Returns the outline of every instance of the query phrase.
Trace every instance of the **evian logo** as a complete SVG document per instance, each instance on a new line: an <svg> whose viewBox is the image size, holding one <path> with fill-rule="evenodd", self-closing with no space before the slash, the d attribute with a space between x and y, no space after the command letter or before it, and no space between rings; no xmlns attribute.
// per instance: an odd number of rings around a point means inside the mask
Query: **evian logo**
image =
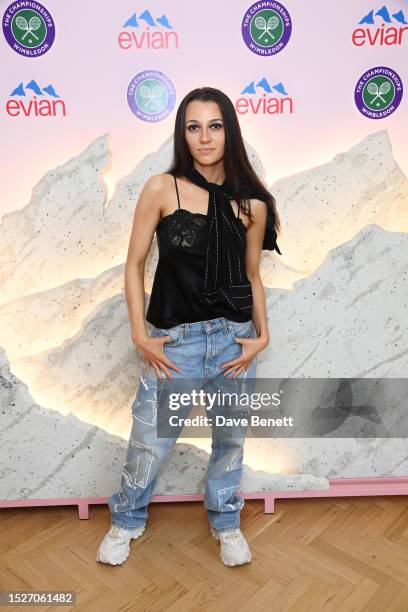
<svg viewBox="0 0 408 612"><path fill-rule="evenodd" d="M281 82L271 86L266 78L263 78L258 82L251 81L241 92L241 96L236 100L235 107L238 114L271 115L292 114L294 112L293 107L293 98L289 96L283 83Z"/></svg>
<svg viewBox="0 0 408 612"><path fill-rule="evenodd" d="M359 27L354 30L352 34L352 43L356 46L398 46L402 44L404 34L408 29L407 27L408 23L405 18L403 9L391 14L385 4L382 8L375 12L371 9L359 22Z"/></svg>
<svg viewBox="0 0 408 612"><path fill-rule="evenodd" d="M9 98L6 103L6 112L9 117L58 117L67 115L66 107L66 103L59 95L51 83L45 87L41 88L34 79L24 86L22 82L12 91Z"/></svg>
<svg viewBox="0 0 408 612"><path fill-rule="evenodd" d="M155 18L151 15L150 11L146 9L138 15L134 13L125 21L118 36L118 44L120 48L125 50L134 49L158 49L179 48L179 40L178 35L168 18L165 14Z"/></svg>

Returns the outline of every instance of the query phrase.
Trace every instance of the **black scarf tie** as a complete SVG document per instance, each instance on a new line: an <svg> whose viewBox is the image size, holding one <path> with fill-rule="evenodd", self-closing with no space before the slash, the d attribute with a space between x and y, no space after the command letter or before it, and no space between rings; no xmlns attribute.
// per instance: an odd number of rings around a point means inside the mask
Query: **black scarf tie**
<svg viewBox="0 0 408 612"><path fill-rule="evenodd" d="M185 175L188 180L209 191L209 203L205 229L206 233L205 262L202 289L202 300L211 305L216 303L222 307L227 305L235 310L247 310L252 308L253 303L252 288L245 271L245 255L246 241L244 223L237 220L235 213L230 203L234 196L226 180L221 184L209 182L194 166L190 165ZM268 204L268 211L265 235L262 250L275 250L281 254L276 241L277 236L274 225L274 212ZM263 199L264 195L249 186L243 188L242 197L249 198Z"/></svg>

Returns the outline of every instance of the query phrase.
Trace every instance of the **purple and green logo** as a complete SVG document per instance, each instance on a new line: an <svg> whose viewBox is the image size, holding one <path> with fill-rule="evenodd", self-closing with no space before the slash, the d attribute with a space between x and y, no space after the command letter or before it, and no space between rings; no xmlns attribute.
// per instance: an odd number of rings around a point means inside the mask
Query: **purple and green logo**
<svg viewBox="0 0 408 612"><path fill-rule="evenodd" d="M176 99L176 90L171 80L162 72L155 70L145 70L138 73L134 76L129 84L127 92L127 98L129 106L133 113L140 119L147 122L157 122L163 120L170 114L174 107Z"/></svg>
<svg viewBox="0 0 408 612"><path fill-rule="evenodd" d="M356 85L354 95L355 103L359 111L365 116L371 119L381 119L386 117L393 113L398 107L401 101L403 94L403 86L400 76L393 69L383 66L368 69L359 79Z"/></svg>
<svg viewBox="0 0 408 612"><path fill-rule="evenodd" d="M246 46L255 54L265 56L270 56L279 53L287 44L290 38L292 30L292 25L291 18L287 9L281 3L274 1L266 1L262 2L256 2L249 7L242 20L241 33Z"/></svg>
<svg viewBox="0 0 408 612"><path fill-rule="evenodd" d="M18 53L27 57L37 57L46 53L51 47L54 41L55 35L55 25L52 17L49 12L43 5L36 1L27 0L27 1L14 2L8 6L3 15L3 32L6 39L11 48Z"/></svg>

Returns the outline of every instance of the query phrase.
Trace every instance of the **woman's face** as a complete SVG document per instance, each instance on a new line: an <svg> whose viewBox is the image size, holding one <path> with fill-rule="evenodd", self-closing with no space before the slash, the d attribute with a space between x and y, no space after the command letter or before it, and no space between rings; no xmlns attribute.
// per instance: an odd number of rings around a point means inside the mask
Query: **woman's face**
<svg viewBox="0 0 408 612"><path fill-rule="evenodd" d="M194 100L189 102L186 108L185 125L185 138L190 152L195 161L202 165L211 165L222 160L224 155L225 134L224 129L224 124L220 108L216 102L210 101L203 102L203 101Z"/></svg>

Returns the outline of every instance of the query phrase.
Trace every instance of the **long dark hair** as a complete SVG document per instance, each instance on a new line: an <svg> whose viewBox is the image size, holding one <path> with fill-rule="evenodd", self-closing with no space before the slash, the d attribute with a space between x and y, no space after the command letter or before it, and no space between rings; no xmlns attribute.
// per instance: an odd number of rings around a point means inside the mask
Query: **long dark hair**
<svg viewBox="0 0 408 612"><path fill-rule="evenodd" d="M224 165L225 176L240 209L252 219L249 200L242 195L243 186L248 185L260 192L260 199L264 200L273 211L275 228L277 233L280 228L280 221L276 206L276 200L260 180L249 161L245 148L237 115L232 102L228 96L220 90L212 87L201 87L190 91L183 99L178 108L175 121L173 162L167 172L176 176L184 177L188 166L194 163L185 138L185 117L187 104L192 100L213 101L219 105L223 120L225 132Z"/></svg>

